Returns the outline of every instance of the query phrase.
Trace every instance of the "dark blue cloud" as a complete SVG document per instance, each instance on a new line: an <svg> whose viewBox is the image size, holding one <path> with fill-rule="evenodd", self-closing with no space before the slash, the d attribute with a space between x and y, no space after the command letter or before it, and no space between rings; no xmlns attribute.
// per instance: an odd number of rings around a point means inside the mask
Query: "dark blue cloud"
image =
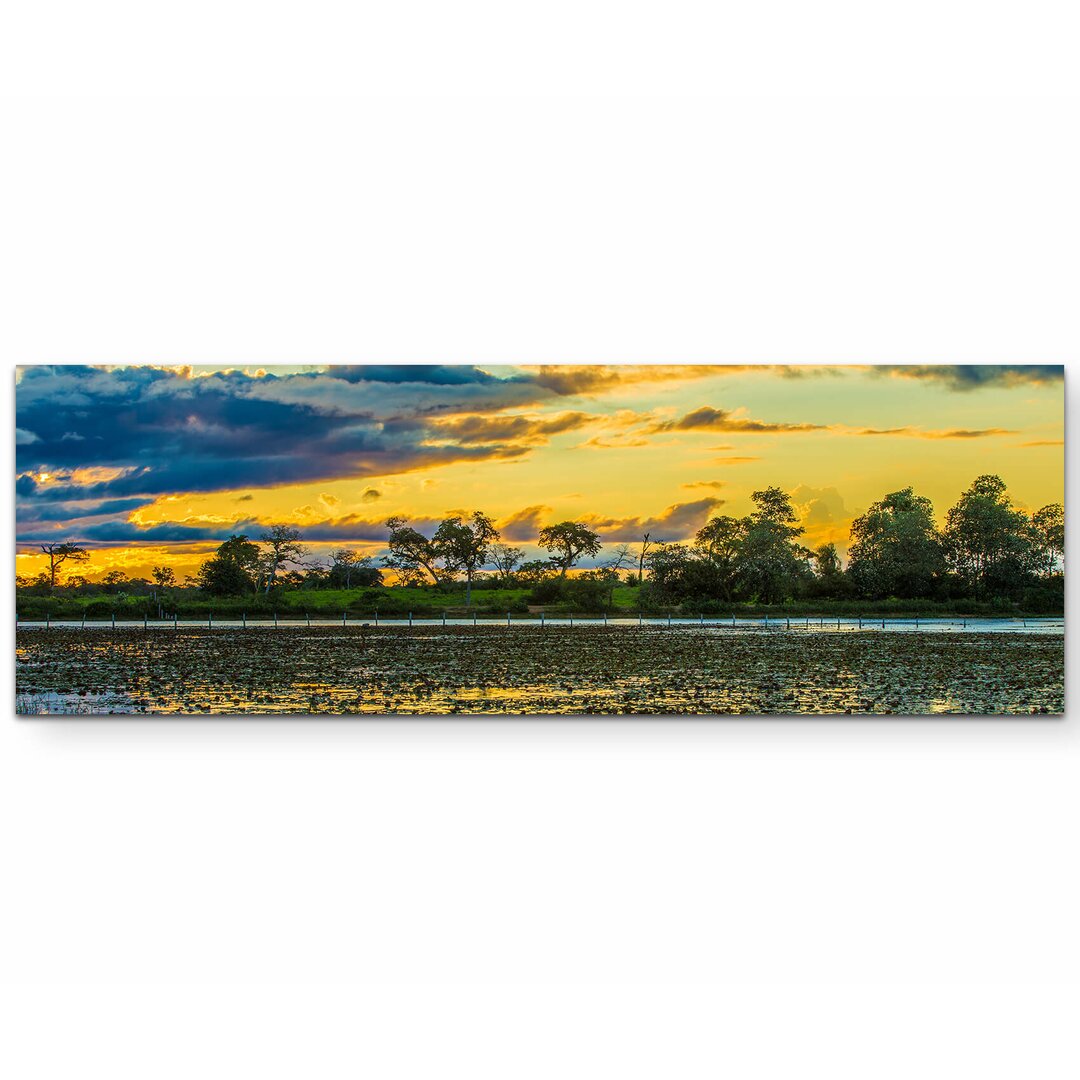
<svg viewBox="0 0 1080 1080"><path fill-rule="evenodd" d="M345 365L330 367L326 373L331 377L351 382L400 383L416 383L449 386L458 386L471 383L493 384L500 381L523 381L523 377L509 380L503 380L474 366L464 365Z"/></svg>
<svg viewBox="0 0 1080 1080"><path fill-rule="evenodd" d="M264 526L242 521L233 525L210 525L194 526L171 523L142 527L127 521L111 521L88 525L75 525L61 531L35 528L20 532L16 539L19 544L33 544L60 539L90 545L124 544L152 542L159 543L173 543L222 541L235 532L255 529L262 533Z"/></svg>
<svg viewBox="0 0 1080 1080"><path fill-rule="evenodd" d="M17 492L24 498L63 501L270 486L400 472L459 461L518 456L527 449L510 445L471 447L451 445L427 446L429 416L461 406L460 388L433 367L428 391L417 392L416 384L400 391L387 382L382 393L319 372L257 379L236 371L191 378L175 371L149 368L25 367L16 392L17 425L28 435L16 448ZM503 381L467 368L466 392L483 385L486 404L499 404ZM71 478L73 470L89 467L115 469L115 476L82 484ZM34 477L43 470L55 476L51 483L38 483Z"/></svg>
<svg viewBox="0 0 1080 1080"><path fill-rule="evenodd" d="M1036 385L1063 381L1064 375L1064 365L883 365L872 368L875 373L930 380L943 384L951 389L963 391L995 386Z"/></svg>
<svg viewBox="0 0 1080 1080"><path fill-rule="evenodd" d="M112 514L128 513L150 505L151 501L141 498L112 499L90 505L68 502L42 502L35 504L20 503L17 507L16 515L20 525L31 523L46 522L68 521Z"/></svg>

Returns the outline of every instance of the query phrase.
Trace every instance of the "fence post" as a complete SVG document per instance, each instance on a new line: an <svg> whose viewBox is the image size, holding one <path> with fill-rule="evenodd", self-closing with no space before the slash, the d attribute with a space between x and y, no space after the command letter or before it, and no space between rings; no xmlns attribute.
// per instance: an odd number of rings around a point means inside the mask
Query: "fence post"
<svg viewBox="0 0 1080 1080"><path fill-rule="evenodd" d="M605 627L607 626L608 620L608 614L606 610L605 610L603 614L603 622Z"/></svg>
<svg viewBox="0 0 1080 1080"><path fill-rule="evenodd" d="M378 619L378 612L376 607L374 616L375 620L375 625L377 628L379 624Z"/></svg>
<svg viewBox="0 0 1080 1080"><path fill-rule="evenodd" d="M144 630L148 629L147 628L147 617L144 613Z"/></svg>
<svg viewBox="0 0 1080 1080"><path fill-rule="evenodd" d="M861 615L858 620L858 624L860 631L862 628L862 622Z"/></svg>
<svg viewBox="0 0 1080 1080"><path fill-rule="evenodd" d="M86 615L85 608L82 614L81 628L85 628Z"/></svg>
<svg viewBox="0 0 1080 1080"><path fill-rule="evenodd" d="M409 612L408 617L408 624L411 629L412 626L412 612Z"/></svg>
<svg viewBox="0 0 1080 1080"><path fill-rule="evenodd" d="M112 628L115 629L115 610L113 610L112 613Z"/></svg>
<svg viewBox="0 0 1080 1080"><path fill-rule="evenodd" d="M881 627L883 631L885 628L885 620L886 619L882 618L882 623Z"/></svg>
<svg viewBox="0 0 1080 1080"><path fill-rule="evenodd" d="M174 610L174 616L173 620L174 624L174 631L178 629L178 613Z"/></svg>
<svg viewBox="0 0 1080 1080"><path fill-rule="evenodd" d="M245 630L246 628L246 612L242 613L242 625Z"/></svg>
<svg viewBox="0 0 1080 1080"><path fill-rule="evenodd" d="M699 613L699 625L703 625L704 623L704 618L703 613Z"/></svg>
<svg viewBox="0 0 1080 1080"><path fill-rule="evenodd" d="M643 625L642 624L642 614L639 610L639 626Z"/></svg>
<svg viewBox="0 0 1080 1080"><path fill-rule="evenodd" d="M841 629L840 628L840 618L838 615L837 620L837 630Z"/></svg>
<svg viewBox="0 0 1080 1080"><path fill-rule="evenodd" d="M573 625L573 616L571 613L569 616L569 626L572 627Z"/></svg>
<svg viewBox="0 0 1080 1080"><path fill-rule="evenodd" d="M668 626L670 627L672 623L672 616L670 612L669 613L667 623Z"/></svg>
<svg viewBox="0 0 1080 1080"><path fill-rule="evenodd" d="M275 628L278 626L278 615L276 611L276 609L273 613L274 620L274 624Z"/></svg>
<svg viewBox="0 0 1080 1080"><path fill-rule="evenodd" d="M305 612L306 621L306 625L310 628L310 614L309 612Z"/></svg>
<svg viewBox="0 0 1080 1080"><path fill-rule="evenodd" d="M347 610L343 611L342 622L342 626L345 627L347 618ZM310 626L310 619L309 624Z"/></svg>
<svg viewBox="0 0 1080 1080"><path fill-rule="evenodd" d="M545 625L545 613L542 611L540 614L540 623L542 629Z"/></svg>
<svg viewBox="0 0 1080 1080"><path fill-rule="evenodd" d="M212 612L208 614L208 629L212 629Z"/></svg>
<svg viewBox="0 0 1080 1080"><path fill-rule="evenodd" d="M918 631L919 625L919 620L917 616L916 615L915 622L915 627Z"/></svg>
<svg viewBox="0 0 1080 1080"><path fill-rule="evenodd" d="M768 629L768 616L769 615L765 614L764 619L764 627Z"/></svg>
<svg viewBox="0 0 1080 1080"><path fill-rule="evenodd" d="M507 615L507 626L510 627L511 623L511 614L508 610Z"/></svg>
<svg viewBox="0 0 1080 1080"><path fill-rule="evenodd" d="M445 609L442 613L442 626L445 627L446 625L446 614Z"/></svg>
<svg viewBox="0 0 1080 1080"><path fill-rule="evenodd" d="M49 629L51 620L50 615L47 611L46 616L46 629Z"/></svg>
<svg viewBox="0 0 1080 1080"><path fill-rule="evenodd" d="M790 631L791 627L790 617L787 617L786 625L786 629Z"/></svg>
<svg viewBox="0 0 1080 1080"><path fill-rule="evenodd" d="M731 620L731 624L732 628L735 628L736 621L735 620L735 615L736 614L732 613Z"/></svg>

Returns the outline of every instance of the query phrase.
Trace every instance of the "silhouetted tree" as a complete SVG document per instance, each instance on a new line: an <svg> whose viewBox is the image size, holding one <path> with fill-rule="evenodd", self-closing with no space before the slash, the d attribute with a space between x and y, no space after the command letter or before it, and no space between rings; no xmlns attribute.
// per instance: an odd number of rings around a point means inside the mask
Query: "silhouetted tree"
<svg viewBox="0 0 1080 1080"><path fill-rule="evenodd" d="M438 583L441 576L441 569L438 565L440 554L433 542L411 526L402 517L391 517L386 523L390 531L388 542L390 555L383 558L384 565L396 571L406 583L415 583L422 580L425 572L430 576L433 583Z"/></svg>
<svg viewBox="0 0 1080 1080"><path fill-rule="evenodd" d="M598 534L590 530L583 523L567 521L540 529L539 540L539 547L553 553L552 560L560 569L560 577L565 577L567 572L580 558L597 554L602 546Z"/></svg>
<svg viewBox="0 0 1080 1080"><path fill-rule="evenodd" d="M301 543L301 535L298 529L284 525L273 525L260 536L260 541L269 548L263 558L262 568L264 573L264 592L268 594L276 582L278 572L287 564L299 562L308 551Z"/></svg>
<svg viewBox="0 0 1080 1080"><path fill-rule="evenodd" d="M946 553L951 567L975 597L1015 592L1036 568L1038 562L1029 518L1012 504L1004 482L998 476L987 474L977 478L947 514L944 533Z"/></svg>
<svg viewBox="0 0 1080 1080"><path fill-rule="evenodd" d="M653 542L651 539L651 533L645 532L642 538L639 555L637 581L639 585L643 582L644 568L648 553Z"/></svg>
<svg viewBox="0 0 1080 1080"><path fill-rule="evenodd" d="M752 526L750 518L737 519L726 514L712 518L695 536L693 546L695 554L714 571L717 592L720 598L727 599L732 598L738 572L741 547Z"/></svg>
<svg viewBox="0 0 1080 1080"><path fill-rule="evenodd" d="M195 584L209 594L215 596L240 596L255 589L260 557L259 547L244 534L232 536L219 546L214 556L202 564L195 579Z"/></svg>
<svg viewBox="0 0 1080 1080"><path fill-rule="evenodd" d="M512 580L515 570L524 560L525 552L520 548L511 546L501 543L492 543L488 550L488 562L494 566L500 578L504 581Z"/></svg>
<svg viewBox="0 0 1080 1080"><path fill-rule="evenodd" d="M44 543L39 545L40 549L45 553L49 560L48 580L50 591L56 587L57 574L60 567L64 562L84 563L88 561L90 557L89 552L81 546L69 541Z"/></svg>
<svg viewBox="0 0 1080 1080"><path fill-rule="evenodd" d="M152 579L159 588L163 589L176 585L175 573L172 568L165 566L153 566L151 573Z"/></svg>
<svg viewBox="0 0 1080 1080"><path fill-rule="evenodd" d="M433 538L432 547L442 559L447 573L464 572L466 579L466 605L470 604L472 581L477 569L487 561L489 545L498 539L499 533L489 518L480 511L475 511L469 524L463 523L459 517L446 518L440 525Z"/></svg>
<svg viewBox="0 0 1080 1080"><path fill-rule="evenodd" d="M516 572L516 578L525 585L535 586L555 575L557 569L552 560L541 560L528 561L522 564Z"/></svg>
<svg viewBox="0 0 1080 1080"><path fill-rule="evenodd" d="M794 541L803 532L787 494L776 486L752 493L755 509L750 516L750 523L739 547L739 577L749 593L765 603L774 603L785 599L794 592L800 579L806 575L808 552Z"/></svg>
<svg viewBox="0 0 1080 1080"><path fill-rule="evenodd" d="M934 522L932 505L929 499L917 495L909 487L887 495L854 521L851 527L848 574L854 587L865 596L875 597L921 598L933 595L946 569L942 539Z"/></svg>
<svg viewBox="0 0 1080 1080"><path fill-rule="evenodd" d="M1064 511L1062 504L1050 504L1036 511L1032 516L1031 521L1039 571L1045 575L1053 574L1064 559L1065 532Z"/></svg>
<svg viewBox="0 0 1080 1080"><path fill-rule="evenodd" d="M378 569L372 565L372 558L350 549L339 549L331 555L331 566L326 576L326 583L331 586L336 586L348 589L358 586L368 586L381 584L382 576Z"/></svg>

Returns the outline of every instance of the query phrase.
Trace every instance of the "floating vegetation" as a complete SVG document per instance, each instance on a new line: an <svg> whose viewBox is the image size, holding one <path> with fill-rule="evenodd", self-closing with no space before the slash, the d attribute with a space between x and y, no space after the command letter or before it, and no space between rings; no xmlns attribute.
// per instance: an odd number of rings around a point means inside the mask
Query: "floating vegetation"
<svg viewBox="0 0 1080 1080"><path fill-rule="evenodd" d="M16 711L26 714L504 714L1010 714L1061 713L1064 707L1064 637L1008 633L879 633L809 634L688 627L440 627L346 627L148 630L27 630L16 634Z"/></svg>

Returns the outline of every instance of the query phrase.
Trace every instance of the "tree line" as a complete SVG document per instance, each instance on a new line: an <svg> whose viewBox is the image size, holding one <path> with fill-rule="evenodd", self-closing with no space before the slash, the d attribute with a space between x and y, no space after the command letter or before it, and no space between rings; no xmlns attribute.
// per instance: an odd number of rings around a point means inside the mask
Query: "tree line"
<svg viewBox="0 0 1080 1080"><path fill-rule="evenodd" d="M1061 504L1051 504L1029 514L1014 505L1000 477L983 474L972 483L937 526L930 501L909 487L886 495L852 523L846 568L832 542L811 549L801 542L805 534L788 494L774 486L752 493L753 510L746 516L715 515L688 541L671 542L644 532L636 544L622 543L606 548L586 522L566 521L538 529L536 544L548 557L528 561L524 549L502 542L498 528L483 511L448 517L428 536L400 516L387 519L387 553L379 562L349 547L333 552L328 562L312 557L298 529L273 525L254 541L245 535L231 535L184 585L209 597L270 596L277 590L370 588L384 585L383 570L392 571L400 584L440 589L463 589L466 606L472 603L474 587L528 588L530 602L568 604L587 611L611 608L616 586L639 587L638 606L675 606L702 611L736 603L776 605L793 600L1015 600L1033 588L1053 597L1063 590L1064 514ZM170 567L155 566L151 581L129 579L113 570L97 584L69 576L66 588L163 595L179 586ZM61 566L84 564L89 554L77 544L66 542L39 545L49 559L49 571L16 584L39 594L56 590ZM569 575L582 560L594 560L604 552L597 566Z"/></svg>

